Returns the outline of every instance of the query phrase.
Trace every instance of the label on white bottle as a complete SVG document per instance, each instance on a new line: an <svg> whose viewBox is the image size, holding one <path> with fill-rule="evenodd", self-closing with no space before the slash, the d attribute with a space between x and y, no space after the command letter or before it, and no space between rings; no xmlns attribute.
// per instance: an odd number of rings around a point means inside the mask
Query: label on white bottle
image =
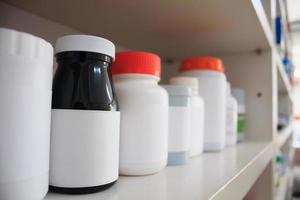
<svg viewBox="0 0 300 200"><path fill-rule="evenodd" d="M171 152L178 152L189 151L190 145L190 134L191 130L190 115L190 109L186 107L175 107L171 106L169 109L169 136L168 151Z"/></svg>
<svg viewBox="0 0 300 200"><path fill-rule="evenodd" d="M60 187L90 187L104 185L115 181L118 177L119 155L119 143L120 111L103 111L81 110L57 109L52 109L51 151L50 168L50 185Z"/></svg>

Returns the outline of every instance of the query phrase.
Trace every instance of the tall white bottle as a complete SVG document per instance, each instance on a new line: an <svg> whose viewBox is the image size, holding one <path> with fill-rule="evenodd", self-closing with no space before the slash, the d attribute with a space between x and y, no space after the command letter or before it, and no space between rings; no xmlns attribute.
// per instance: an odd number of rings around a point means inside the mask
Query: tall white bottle
<svg viewBox="0 0 300 200"><path fill-rule="evenodd" d="M0 200L41 200L46 194L48 190L49 164L50 127L51 109L51 103L53 48L49 43L39 38L32 35L8 29L0 28L0 111Z"/></svg>
<svg viewBox="0 0 300 200"><path fill-rule="evenodd" d="M224 67L223 62L219 58L208 56L193 56L195 57L190 57L183 60L179 69L180 76L184 76L193 77L198 79L198 90L199 94L203 99L205 107L204 124L204 151L220 151L225 148L226 128L226 77L224 73Z"/></svg>
<svg viewBox="0 0 300 200"><path fill-rule="evenodd" d="M120 150L119 173L122 175L131 175L136 176L153 174L158 172L166 166L168 153L168 123L169 111L168 94L165 89L158 85L160 78L161 64L159 56L155 54L141 51L129 51L125 52L120 52L116 54L116 60L113 64L111 70L113 77L114 84L121 112Z"/></svg>

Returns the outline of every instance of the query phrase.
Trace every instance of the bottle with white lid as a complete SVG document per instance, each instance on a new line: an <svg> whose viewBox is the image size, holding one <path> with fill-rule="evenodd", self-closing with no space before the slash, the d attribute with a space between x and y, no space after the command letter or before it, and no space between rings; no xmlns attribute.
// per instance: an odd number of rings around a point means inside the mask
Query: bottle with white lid
<svg viewBox="0 0 300 200"><path fill-rule="evenodd" d="M165 167L167 163L168 141L168 94L162 87L158 85L161 70L160 59L156 54L146 52L134 51L120 52L116 54L116 59L111 69L113 76L114 83L121 111L121 123L120 146L120 175L144 175L156 173Z"/></svg>
<svg viewBox="0 0 300 200"><path fill-rule="evenodd" d="M237 126L238 142L241 142L245 140L245 132L246 118L246 114L245 97L245 92L243 89L239 88L233 88L232 90L232 94L235 99L237 100L238 106L238 122Z"/></svg>
<svg viewBox="0 0 300 200"><path fill-rule="evenodd" d="M169 97L169 119L168 154L168 165L182 165L186 163L189 157L190 145L191 127L191 123L190 119L191 115L191 100L192 92L191 88L185 86L175 85L162 85L167 90Z"/></svg>
<svg viewBox="0 0 300 200"><path fill-rule="evenodd" d="M1 93L0 103L0 200L42 200L48 191L49 171L50 130L53 63L53 48L51 44L40 38L29 34L9 29L0 28L0 95Z"/></svg>
<svg viewBox="0 0 300 200"><path fill-rule="evenodd" d="M105 189L111 186L118 178L119 144L119 132L120 114L111 79L109 68L115 57L115 48L113 43L103 38L85 35L70 35L59 38L56 43L55 49L58 66L53 81L52 117L51 140L50 181L50 189L56 192L72 194L80 194L97 192Z"/></svg>
<svg viewBox="0 0 300 200"><path fill-rule="evenodd" d="M194 77L198 79L198 87L199 95L203 98L205 107L204 132L204 151L219 151L225 148L226 122L226 78L224 74L224 68L223 64L221 60L215 57L205 56L196 56L194 57L187 58L182 61L179 71L181 76L185 76Z"/></svg>
<svg viewBox="0 0 300 200"><path fill-rule="evenodd" d="M189 87L192 89L191 106L191 114L190 118L191 126L190 147L190 153L189 153L191 157L194 156L200 155L203 151L204 129L204 104L202 99L199 95L198 88L198 80L197 78L189 77L174 77L170 79L170 84L173 85L181 85Z"/></svg>
<svg viewBox="0 0 300 200"><path fill-rule="evenodd" d="M236 144L237 142L237 127L238 111L238 107L236 99L231 95L231 87L229 82L227 82L227 98L226 123L226 146L232 146Z"/></svg>

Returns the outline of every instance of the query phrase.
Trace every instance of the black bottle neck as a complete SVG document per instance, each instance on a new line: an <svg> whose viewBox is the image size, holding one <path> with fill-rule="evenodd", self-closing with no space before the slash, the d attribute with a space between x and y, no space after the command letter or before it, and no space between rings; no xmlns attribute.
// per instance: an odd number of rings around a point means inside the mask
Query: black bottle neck
<svg viewBox="0 0 300 200"><path fill-rule="evenodd" d="M111 73L110 75L109 67L113 60L112 58L106 55L96 53L72 51L74 52L61 52L56 55L58 67L53 80L53 91L52 108L57 109L68 109L91 110L102 110L111 111L118 110L118 106L112 82Z"/></svg>
<svg viewBox="0 0 300 200"><path fill-rule="evenodd" d="M70 51L66 52L61 52L56 54L56 59L58 63L64 60L68 60L68 62L83 62L88 60L91 61L99 61L106 62L110 64L113 62L113 58L109 56L103 54L90 52L74 51Z"/></svg>

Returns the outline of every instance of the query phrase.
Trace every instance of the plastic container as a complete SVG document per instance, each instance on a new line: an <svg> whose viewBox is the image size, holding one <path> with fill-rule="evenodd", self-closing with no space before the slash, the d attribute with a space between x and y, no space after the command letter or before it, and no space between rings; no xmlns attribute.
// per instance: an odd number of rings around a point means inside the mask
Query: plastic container
<svg viewBox="0 0 300 200"><path fill-rule="evenodd" d="M58 193L78 194L91 193L103 190L111 186L118 178L119 144L119 139L120 115L109 71L110 66L115 56L115 46L109 41L99 37L83 35L71 35L59 38L56 43L56 57L58 65L53 82L51 144L50 189Z"/></svg>
<svg viewBox="0 0 300 200"><path fill-rule="evenodd" d="M181 85L189 87L192 89L191 106L191 118L190 116L191 123L191 127L190 146L190 152L189 154L191 157L199 155L203 152L204 132L204 104L202 99L199 95L198 88L198 80L197 78L187 77L174 77L170 79L170 84L173 85Z"/></svg>
<svg viewBox="0 0 300 200"><path fill-rule="evenodd" d="M166 89L169 95L169 122L168 157L168 165L182 165L186 163L189 157L190 146L191 126L191 100L192 92L191 88L183 86L169 85L162 86Z"/></svg>
<svg viewBox="0 0 300 200"><path fill-rule="evenodd" d="M237 127L238 137L238 142L241 142L245 140L245 132L246 118L246 114L245 97L245 92L244 90L239 88L234 88L236 89L232 89L232 93L233 97L237 100L238 104L238 123Z"/></svg>
<svg viewBox="0 0 300 200"><path fill-rule="evenodd" d="M224 74L224 69L222 61L220 59L213 57L205 57L197 56L188 58L183 60L179 69L181 76L187 76L194 77L198 79L198 87L199 95L203 98L205 107L205 121L204 125L205 129L204 134L204 151L218 151L222 150L225 146L226 110L226 78Z"/></svg>
<svg viewBox="0 0 300 200"><path fill-rule="evenodd" d="M160 58L156 55L151 53L135 51L121 52L116 54L116 60L111 69L118 99L121 111L121 127L120 150L120 174L125 175L144 175L156 173L165 167L167 163L168 141L168 93L157 83L160 79Z"/></svg>
<svg viewBox="0 0 300 200"><path fill-rule="evenodd" d="M0 200L42 200L48 191L50 132L52 81L53 47L50 44L42 39L29 34L3 28L0 28L0 92L1 96L0 101L0 192Z"/></svg>
<svg viewBox="0 0 300 200"><path fill-rule="evenodd" d="M237 142L237 127L238 111L238 107L236 99L231 95L231 88L230 83L227 82L227 98L226 123L226 146L234 146Z"/></svg>

